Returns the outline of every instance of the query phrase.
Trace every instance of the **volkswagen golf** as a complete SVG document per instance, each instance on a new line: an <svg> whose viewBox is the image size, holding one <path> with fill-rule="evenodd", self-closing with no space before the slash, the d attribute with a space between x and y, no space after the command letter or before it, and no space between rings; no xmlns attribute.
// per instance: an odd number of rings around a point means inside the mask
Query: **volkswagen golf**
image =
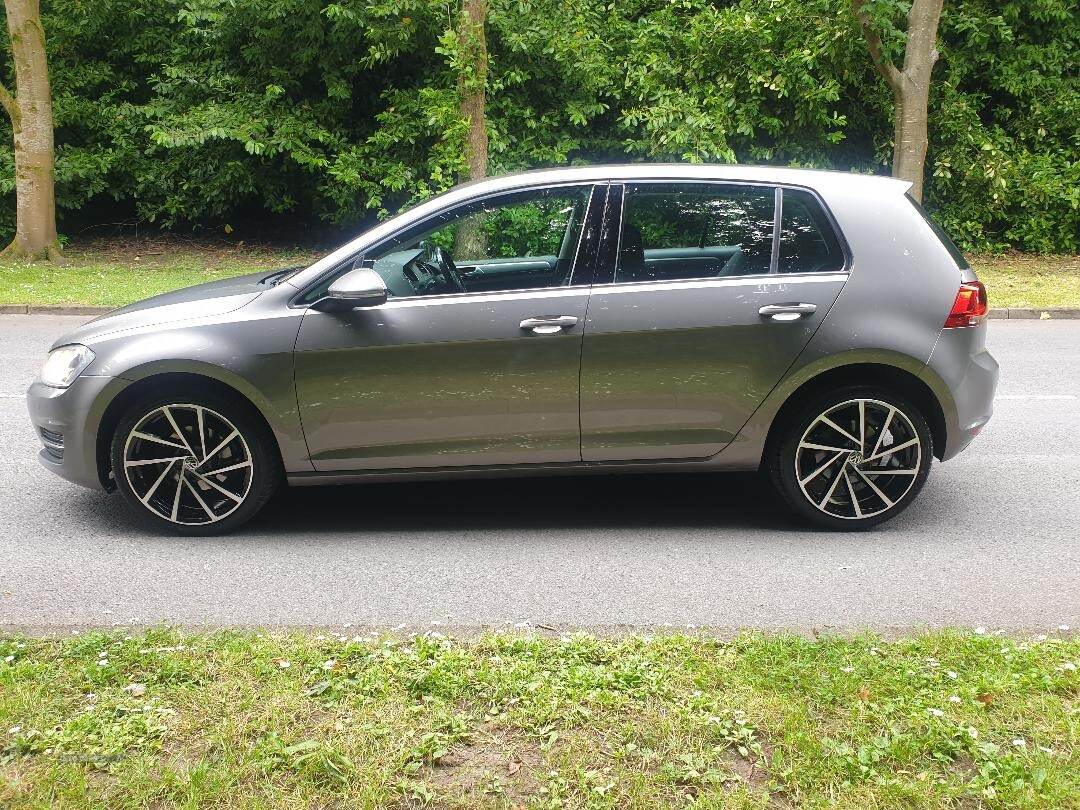
<svg viewBox="0 0 1080 810"><path fill-rule="evenodd" d="M829 529L862 529L893 517L917 498L935 458L944 462L963 450L990 418L998 366L985 347L987 293L961 254L895 179L832 172L733 166L628 165L540 170L461 185L378 225L309 267L216 281L155 297L106 314L57 340L28 394L29 414L42 443L40 461L66 480L119 495L152 527L184 535L231 531L255 515L284 481L291 486L466 476L763 470L795 514Z"/></svg>

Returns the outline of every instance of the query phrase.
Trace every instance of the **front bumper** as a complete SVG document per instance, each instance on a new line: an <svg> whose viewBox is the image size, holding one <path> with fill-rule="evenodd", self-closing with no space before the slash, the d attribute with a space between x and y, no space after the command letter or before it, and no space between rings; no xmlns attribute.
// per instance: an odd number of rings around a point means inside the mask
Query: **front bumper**
<svg viewBox="0 0 1080 810"><path fill-rule="evenodd" d="M998 383L999 365L985 346L986 323L976 327L943 330L922 377L934 389L942 406L947 438L941 460L948 460L966 448L992 416L994 394Z"/></svg>
<svg viewBox="0 0 1080 810"><path fill-rule="evenodd" d="M27 391L27 404L31 420L43 447L39 453L39 460L43 466L66 480L87 487L100 490L109 488L99 472L97 447L99 429L107 404L130 382L116 378L99 376L80 376L66 389L54 388L35 381Z"/></svg>

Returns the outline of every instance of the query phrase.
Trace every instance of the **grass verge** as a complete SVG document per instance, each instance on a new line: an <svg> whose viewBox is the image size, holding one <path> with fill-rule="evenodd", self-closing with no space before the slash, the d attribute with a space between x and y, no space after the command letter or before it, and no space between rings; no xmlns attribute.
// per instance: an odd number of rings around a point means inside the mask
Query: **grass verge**
<svg viewBox="0 0 1080 810"><path fill-rule="evenodd" d="M203 242L170 236L135 240L102 240L70 246L66 252L70 264L60 267L44 263L0 261L0 304L118 306L174 289L229 276L311 262L324 252L231 242ZM970 261L988 288L993 307L1080 307L1080 256L1038 256L1012 254L1003 256L973 256Z"/></svg>
<svg viewBox="0 0 1080 810"><path fill-rule="evenodd" d="M0 637L0 805L7 807L404 807L795 807L1072 807L1080 790L1080 757L1077 750L1080 641L1059 638L1020 640L949 630L903 640L747 635L728 641L681 635L612 638L493 635L462 641L431 634L407 638L225 632L192 635L156 628L136 635L100 632L59 639Z"/></svg>
<svg viewBox="0 0 1080 810"><path fill-rule="evenodd" d="M1070 255L1048 256L1034 256L1022 254L1010 254L1002 256L974 256L969 259L979 278L987 285L991 307L1053 308L1057 307L1080 308L1080 256Z"/></svg>
<svg viewBox="0 0 1080 810"><path fill-rule="evenodd" d="M217 279L311 262L319 255L308 250L238 243L201 242L171 237L153 239L98 241L72 247L65 251L67 265L58 266L43 262L0 260L0 304L119 306L164 292Z"/></svg>

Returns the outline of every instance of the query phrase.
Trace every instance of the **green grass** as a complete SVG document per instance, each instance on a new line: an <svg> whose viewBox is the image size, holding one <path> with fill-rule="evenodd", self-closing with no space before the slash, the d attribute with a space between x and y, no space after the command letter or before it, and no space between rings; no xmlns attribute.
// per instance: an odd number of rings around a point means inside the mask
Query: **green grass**
<svg viewBox="0 0 1080 810"><path fill-rule="evenodd" d="M174 289L226 277L314 261L321 254L308 249L287 249L234 242L199 242L168 237L123 242L115 240L84 243L67 248L68 266L59 267L45 263L30 263L0 260L0 304L118 306ZM1004 256L975 256L970 258L981 279L987 284L992 307L1080 307L1080 257L1012 254Z"/></svg>
<svg viewBox="0 0 1080 810"><path fill-rule="evenodd" d="M1080 256L1033 256L1021 254L1009 254L1004 256L973 256L970 260L979 277L987 286L991 307L1051 308L1056 307L1080 308Z"/></svg>
<svg viewBox="0 0 1080 810"><path fill-rule="evenodd" d="M133 243L99 242L66 250L67 265L58 266L43 262L32 263L0 259L0 304L118 306L182 287L257 271L308 263L318 256L310 251L235 244L212 244L161 238Z"/></svg>
<svg viewBox="0 0 1080 810"><path fill-rule="evenodd" d="M966 631L945 631L901 640L747 635L728 641L681 635L613 637L501 634L460 641L433 634L406 638L230 632L192 635L159 628L139 634L92 632L53 640L0 635L0 807L410 807L723 807L972 808L1076 807L1080 789L1079 641L1059 638L1020 640Z"/></svg>

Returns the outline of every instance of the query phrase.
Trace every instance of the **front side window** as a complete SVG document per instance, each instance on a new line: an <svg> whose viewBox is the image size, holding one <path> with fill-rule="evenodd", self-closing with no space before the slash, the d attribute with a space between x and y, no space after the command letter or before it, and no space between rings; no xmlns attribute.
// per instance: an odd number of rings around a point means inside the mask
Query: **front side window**
<svg viewBox="0 0 1080 810"><path fill-rule="evenodd" d="M808 192L794 189L784 189L782 193L782 210L777 271L783 273L833 272L842 270L845 262L843 254L834 232L818 202Z"/></svg>
<svg viewBox="0 0 1080 810"><path fill-rule="evenodd" d="M394 297L542 288L569 284L592 186L575 186L524 191L490 198L455 209L404 234L365 259L365 263L381 275Z"/></svg>
<svg viewBox="0 0 1080 810"><path fill-rule="evenodd" d="M626 186L615 282L620 283L639 281L692 279L769 273L773 241L775 192L773 188L714 184L643 184Z"/></svg>

